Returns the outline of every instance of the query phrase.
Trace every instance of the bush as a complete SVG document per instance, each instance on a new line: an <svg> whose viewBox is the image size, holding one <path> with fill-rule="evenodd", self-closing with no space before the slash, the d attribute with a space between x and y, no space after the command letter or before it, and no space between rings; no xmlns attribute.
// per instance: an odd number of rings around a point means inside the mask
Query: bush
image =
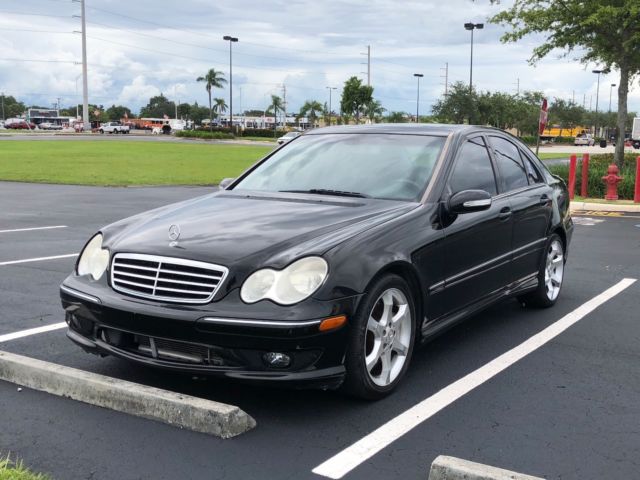
<svg viewBox="0 0 640 480"><path fill-rule="evenodd" d="M210 139L235 139L234 135L228 132L222 131L214 131L210 132L207 130L182 130L174 132L177 137L189 138Z"/></svg>
<svg viewBox="0 0 640 480"><path fill-rule="evenodd" d="M240 132L244 136L248 136L270 138L277 138L282 136L288 132L281 130L276 130L275 135L273 129L252 129L248 128Z"/></svg>
<svg viewBox="0 0 640 480"><path fill-rule="evenodd" d="M559 136L554 138L554 143L557 144L568 144L573 145L575 140L575 137L571 137Z"/></svg>
<svg viewBox="0 0 640 480"><path fill-rule="evenodd" d="M601 178L607 174L608 166L614 162L614 154L598 154L590 156L589 171L589 175L587 189L588 196L592 198L604 198L606 190L606 184ZM618 194L621 199L632 200L634 195L636 160L636 155L632 154L626 154L622 170L618 175L622 176L623 180L618 184ZM568 183L569 165L567 164L549 166L549 169L552 173L561 177ZM580 194L582 182L581 181L581 158L580 156L576 173L576 178L575 193Z"/></svg>
<svg viewBox="0 0 640 480"><path fill-rule="evenodd" d="M519 138L521 139L521 141L528 145L536 145L537 138L534 136L523 136Z"/></svg>

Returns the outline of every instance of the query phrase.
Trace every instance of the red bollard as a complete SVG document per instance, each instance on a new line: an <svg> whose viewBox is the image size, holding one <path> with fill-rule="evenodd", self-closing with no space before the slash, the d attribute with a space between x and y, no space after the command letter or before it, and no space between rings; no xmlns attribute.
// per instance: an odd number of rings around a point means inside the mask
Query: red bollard
<svg viewBox="0 0 640 480"><path fill-rule="evenodd" d="M636 167L635 189L634 196L634 203L640 203L640 156L638 156L636 162L637 162Z"/></svg>
<svg viewBox="0 0 640 480"><path fill-rule="evenodd" d="M581 196L585 199L588 195L588 181L589 163L590 157L588 153L584 153L583 155L581 171L582 175L581 182Z"/></svg>
<svg viewBox="0 0 640 480"><path fill-rule="evenodd" d="M572 201L574 198L575 190L576 172L577 156L574 154L570 156L569 171L568 184L569 196Z"/></svg>

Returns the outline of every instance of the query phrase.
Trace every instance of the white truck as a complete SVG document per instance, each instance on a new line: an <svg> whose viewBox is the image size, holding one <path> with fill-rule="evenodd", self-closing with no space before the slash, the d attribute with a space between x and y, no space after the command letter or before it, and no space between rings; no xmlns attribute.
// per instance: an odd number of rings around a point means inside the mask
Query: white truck
<svg viewBox="0 0 640 480"><path fill-rule="evenodd" d="M631 135L631 140L632 144L635 149L640 149L640 118L636 117L633 121Z"/></svg>
<svg viewBox="0 0 640 480"><path fill-rule="evenodd" d="M101 125L99 129L100 134L108 133L113 134L128 134L130 131L130 126L124 125L120 122L108 122Z"/></svg>

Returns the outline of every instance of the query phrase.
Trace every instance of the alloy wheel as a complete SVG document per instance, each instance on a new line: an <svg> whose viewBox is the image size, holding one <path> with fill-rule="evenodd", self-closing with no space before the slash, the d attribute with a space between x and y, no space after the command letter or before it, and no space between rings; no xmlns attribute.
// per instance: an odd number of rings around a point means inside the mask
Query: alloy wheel
<svg viewBox="0 0 640 480"><path fill-rule="evenodd" d="M559 294L563 280L564 268L564 259L562 243L558 240L554 240L550 245L547 254L545 274L545 283L547 298L552 301L555 301Z"/></svg>
<svg viewBox="0 0 640 480"><path fill-rule="evenodd" d="M386 290L378 297L368 317L365 339L365 367L372 382L381 387L385 387L393 383L402 371L411 345L412 327L411 309L406 296L402 291L396 288L391 288Z"/></svg>

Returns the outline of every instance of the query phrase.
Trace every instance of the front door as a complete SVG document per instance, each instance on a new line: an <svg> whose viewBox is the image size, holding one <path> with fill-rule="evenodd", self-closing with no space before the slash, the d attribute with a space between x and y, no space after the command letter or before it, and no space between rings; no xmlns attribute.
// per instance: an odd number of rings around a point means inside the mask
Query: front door
<svg viewBox="0 0 640 480"><path fill-rule="evenodd" d="M464 190L474 189L488 191L492 196L492 206L487 210L462 214L443 220L445 255L445 278L443 284L432 292L430 307L432 318L454 313L498 291L506 285L512 239L512 214L509 199L499 194L494 167L485 140L481 135L467 140L460 148L452 170L449 175L443 201L446 202L451 195Z"/></svg>

